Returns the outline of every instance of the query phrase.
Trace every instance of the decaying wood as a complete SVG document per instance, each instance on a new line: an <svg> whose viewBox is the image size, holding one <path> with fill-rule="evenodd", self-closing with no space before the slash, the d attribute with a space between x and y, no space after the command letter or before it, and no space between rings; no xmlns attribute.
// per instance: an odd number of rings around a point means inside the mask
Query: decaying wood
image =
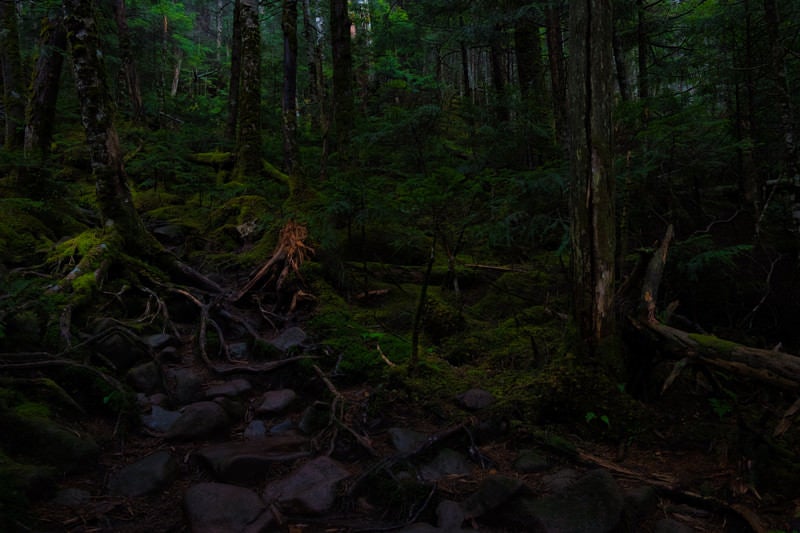
<svg viewBox="0 0 800 533"><path fill-rule="evenodd" d="M305 226L289 221L281 230L277 246L271 257L239 290L232 298L233 303L239 301L260 283L270 284L274 283L274 289L279 292L283 287L285 281L292 273L300 277L300 269L305 260L314 252L313 248L307 245L305 241L308 237L308 232Z"/></svg>
<svg viewBox="0 0 800 533"><path fill-rule="evenodd" d="M642 289L642 299L640 308L645 311L644 316L635 316L629 317L631 324L640 332L648 336L665 352L681 360L688 358L687 362L700 363L716 367L725 371L790 391L797 391L800 384L800 357L791 354L750 347L709 335L688 332L658 322L655 316L657 292L662 276L670 242L673 238L673 230L670 224L658 250L649 263Z"/></svg>

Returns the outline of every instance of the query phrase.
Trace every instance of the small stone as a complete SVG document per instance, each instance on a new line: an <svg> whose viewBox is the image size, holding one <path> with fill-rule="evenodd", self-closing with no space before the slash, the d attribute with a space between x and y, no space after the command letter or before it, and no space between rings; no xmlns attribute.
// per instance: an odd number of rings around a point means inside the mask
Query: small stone
<svg viewBox="0 0 800 533"><path fill-rule="evenodd" d="M528 473L541 472L547 470L549 466L547 458L532 450L522 450L519 454L513 464L513 468L519 472L524 473Z"/></svg>
<svg viewBox="0 0 800 533"><path fill-rule="evenodd" d="M169 346L174 347L179 345L181 343L174 336L163 333L159 333L144 337L142 340L153 350L158 351Z"/></svg>
<svg viewBox="0 0 800 533"><path fill-rule="evenodd" d="M127 374L127 380L132 385L135 390L149 394L155 391L161 385L161 379L158 365L155 362L152 361L136 366L130 369Z"/></svg>
<svg viewBox="0 0 800 533"><path fill-rule="evenodd" d="M204 378L194 368L169 368L164 373L164 379L166 387L170 395L179 406L202 399L204 397L203 388Z"/></svg>
<svg viewBox="0 0 800 533"><path fill-rule="evenodd" d="M109 483L109 490L112 495L133 497L140 496L153 492L165 486L173 480L177 471L177 464L169 452L161 451L153 454L143 459L125 467L112 477Z"/></svg>
<svg viewBox="0 0 800 533"><path fill-rule="evenodd" d="M300 327L290 327L282 332L279 336L272 340L271 343L274 347L283 352L286 352L293 348L300 346L307 338L306 334Z"/></svg>
<svg viewBox="0 0 800 533"><path fill-rule="evenodd" d="M170 427L163 437L169 440L185 440L210 436L216 433L221 433L228 428L230 421L224 409L215 402L204 401L188 405L181 411L180 416Z"/></svg>
<svg viewBox="0 0 800 533"><path fill-rule="evenodd" d="M221 533L226 532L249 533L263 533L276 530L271 528L275 518L256 493L250 489L221 483L198 483L190 487L186 492L184 498L184 507L192 533Z"/></svg>
<svg viewBox="0 0 800 533"><path fill-rule="evenodd" d="M654 533L693 533L695 530L691 527L678 521L671 519L660 519L655 525Z"/></svg>
<svg viewBox="0 0 800 533"><path fill-rule="evenodd" d="M338 462L326 456L320 456L308 462L284 479L269 483L265 489L263 497L267 503L278 502L290 512L320 515L328 511L333 505L336 495L336 487L338 482L350 476L349 472Z"/></svg>
<svg viewBox="0 0 800 533"><path fill-rule="evenodd" d="M91 493L82 489L72 488L66 488L59 491L51 502L55 504L66 507L76 508L88 502L91 498Z"/></svg>
<svg viewBox="0 0 800 533"><path fill-rule="evenodd" d="M244 394L248 392L252 389L251 383L245 379L239 378L222 383L211 385L206 390L205 397L211 399L219 396L232 397L236 397Z"/></svg>
<svg viewBox="0 0 800 533"><path fill-rule="evenodd" d="M388 429L387 433L394 448L401 454L407 454L415 452L421 445L425 443L428 437L427 435L410 429L396 427Z"/></svg>
<svg viewBox="0 0 800 533"><path fill-rule="evenodd" d="M450 449L442 449L432 461L421 468L420 475L424 481L437 481L443 478L451 476L467 475L471 473L471 469L466 459L462 454Z"/></svg>
<svg viewBox="0 0 800 533"><path fill-rule="evenodd" d="M475 411L486 408L495 402L495 397L489 392L485 390L477 388L473 388L461 394L456 397L457 402L463 407L469 410Z"/></svg>
<svg viewBox="0 0 800 533"><path fill-rule="evenodd" d="M151 409L151 413L147 415L142 415L142 422L144 426L154 431L165 433L175 422L181 415L181 413L177 411L169 411L157 405L153 405Z"/></svg>
<svg viewBox="0 0 800 533"><path fill-rule="evenodd" d="M257 420L250 422L244 431L244 438L248 440L252 440L256 439L265 438L267 435L267 429L265 424L263 420Z"/></svg>
<svg viewBox="0 0 800 533"><path fill-rule="evenodd" d="M268 415L284 411L297 397L297 394L292 389L280 389L282 390L269 391L264 394L262 403L256 410L256 414L261 415Z"/></svg>

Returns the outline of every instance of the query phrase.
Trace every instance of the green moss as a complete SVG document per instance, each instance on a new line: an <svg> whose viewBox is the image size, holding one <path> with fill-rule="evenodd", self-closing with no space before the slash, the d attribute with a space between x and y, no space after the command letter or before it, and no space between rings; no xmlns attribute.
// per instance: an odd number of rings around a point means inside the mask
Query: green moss
<svg viewBox="0 0 800 533"><path fill-rule="evenodd" d="M704 335L693 333L689 333L689 338L698 344L701 350L706 349L713 351L713 352L727 354L735 350L739 345L733 342L721 339L712 335Z"/></svg>
<svg viewBox="0 0 800 533"><path fill-rule="evenodd" d="M50 410L48 406L41 403L31 402L25 402L15 407L14 410L17 415L24 417L31 417L46 418L50 416Z"/></svg>

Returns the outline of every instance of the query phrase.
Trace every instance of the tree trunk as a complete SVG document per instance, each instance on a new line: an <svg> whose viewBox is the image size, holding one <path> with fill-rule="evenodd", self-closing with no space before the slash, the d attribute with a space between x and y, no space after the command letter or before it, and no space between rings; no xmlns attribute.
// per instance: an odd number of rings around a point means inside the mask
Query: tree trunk
<svg viewBox="0 0 800 533"><path fill-rule="evenodd" d="M351 43L351 23L348 11L348 0L330 0L330 14L332 57L333 63L333 101L332 126L334 131L335 145L334 151L347 153L350 142L350 137L354 124L354 112L353 73Z"/></svg>
<svg viewBox="0 0 800 533"><path fill-rule="evenodd" d="M50 16L42 19L42 28L40 32L40 52L36 62L34 76L31 89L31 94L26 113L27 117L24 144L26 157L42 160L46 159L49 154L55 120L60 78L63 64L63 55L66 50L66 33L60 17Z"/></svg>
<svg viewBox="0 0 800 533"><path fill-rule="evenodd" d="M14 0L0 0L0 72L3 90L2 100L5 116L4 143L5 147L10 150L22 147L24 139L25 109L25 97L18 29L16 8Z"/></svg>
<svg viewBox="0 0 800 533"><path fill-rule="evenodd" d="M622 48L622 43L618 33L615 28L612 43L613 45L613 49L617 82L621 100L626 101L630 100L630 92L626 66L624 58L624 52Z"/></svg>
<svg viewBox="0 0 800 533"><path fill-rule="evenodd" d="M590 356L599 355L598 349L614 336L614 317L613 306L615 259L614 180L613 172L611 111L613 103L613 84L612 21L610 0L576 0L570 4L570 29L569 84L571 187L570 203L571 219L572 271L574 291L574 311L580 336Z"/></svg>
<svg viewBox="0 0 800 533"><path fill-rule="evenodd" d="M566 97L566 81L564 61L563 41L560 8L556 6L547 6L546 11L546 36L554 116L554 127L556 140L565 151L569 141Z"/></svg>
<svg viewBox="0 0 800 533"><path fill-rule="evenodd" d="M114 17L116 24L122 65L121 66L121 76L124 81L124 85L127 91L131 109L132 118L134 122L140 122L144 117L144 109L138 73L135 63L133 51L131 45L126 13L125 0L115 0L113 4Z"/></svg>
<svg viewBox="0 0 800 533"><path fill-rule="evenodd" d="M131 251L148 248L152 238L146 231L140 218L135 210L124 170L122 153L117 133L113 124L113 111L100 51L97 25L90 0L64 0L66 27L73 64L75 82L81 109L81 115L90 151L93 174L96 182L96 192L104 227L110 230L118 232Z"/></svg>
<svg viewBox="0 0 800 533"><path fill-rule="evenodd" d="M646 8L644 0L637 0L637 44L638 54L637 58L638 64L638 95L640 99L644 99L649 98L650 94L649 74L648 70L649 42L647 33Z"/></svg>
<svg viewBox="0 0 800 533"><path fill-rule="evenodd" d="M505 72L503 33L503 27L498 24L495 27L490 38L490 56L491 78L493 93L493 99L496 117L501 122L508 122L510 119L510 111L507 103L506 92L507 78Z"/></svg>
<svg viewBox="0 0 800 533"><path fill-rule="evenodd" d="M241 79L239 96L237 143L237 156L234 174L238 179L255 177L262 173L261 132L262 127L261 116L261 36L257 0L241 0L241 44L242 48L241 59Z"/></svg>
<svg viewBox="0 0 800 533"><path fill-rule="evenodd" d="M542 62L542 49L539 31L539 26L532 17L524 17L517 21L514 34L519 84L522 95L527 98L536 98L544 92L544 76Z"/></svg>
<svg viewBox="0 0 800 533"><path fill-rule="evenodd" d="M283 117L283 140L284 172L295 177L299 163L299 154L297 142L297 53L298 49L297 28L297 0L283 0L282 26L284 41L284 60L283 65L284 69L282 111Z"/></svg>
<svg viewBox="0 0 800 533"><path fill-rule="evenodd" d="M237 137L237 131L239 111L239 98L241 79L242 39L241 16L241 0L235 0L232 33L231 58L229 91L228 104L228 115L226 127L226 136L228 140L236 142Z"/></svg>

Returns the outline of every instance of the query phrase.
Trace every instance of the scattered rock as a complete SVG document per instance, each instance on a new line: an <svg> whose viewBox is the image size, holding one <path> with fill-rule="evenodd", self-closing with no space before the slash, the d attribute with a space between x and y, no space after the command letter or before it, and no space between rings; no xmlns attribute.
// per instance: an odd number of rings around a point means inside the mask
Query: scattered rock
<svg viewBox="0 0 800 533"><path fill-rule="evenodd" d="M162 350L168 347L172 347L174 348L180 345L180 341L174 336L164 333L159 333L143 337L142 341L155 352Z"/></svg>
<svg viewBox="0 0 800 533"><path fill-rule="evenodd" d="M283 389L279 390L269 391L264 394L262 403L256 410L256 414L261 415L266 415L283 412L297 397L297 394L292 389Z"/></svg>
<svg viewBox="0 0 800 533"><path fill-rule="evenodd" d="M239 342L237 343L232 343L228 345L228 351L231 358L239 361L243 361L249 359L250 350L248 344L243 342Z"/></svg>
<svg viewBox="0 0 800 533"><path fill-rule="evenodd" d="M251 422L247 426L244 431L244 438L247 440L251 440L263 438L267 437L267 429L265 424L263 420L256 419Z"/></svg>
<svg viewBox="0 0 800 533"><path fill-rule="evenodd" d="M305 434L309 435L312 434L326 426L329 422L330 413L329 409L325 409L317 405L311 405L304 410L300 421L298 424L298 429Z"/></svg>
<svg viewBox="0 0 800 533"><path fill-rule="evenodd" d="M98 333L105 331L111 327L116 327L117 329L98 339L95 346L98 353L111 363L117 371L124 372L138 363L149 359L150 355L146 345L138 340L133 334L125 334L119 331L119 327L100 319L95 325L95 331Z"/></svg>
<svg viewBox="0 0 800 533"><path fill-rule="evenodd" d="M290 327L282 332L279 336L272 340L271 343L274 347L283 352L286 352L293 348L300 346L304 343L307 338L307 334L299 327Z"/></svg>
<svg viewBox="0 0 800 533"><path fill-rule="evenodd" d="M523 473L532 473L546 471L550 465L549 465L546 457L533 450L522 450L514 462L512 467L517 471Z"/></svg>
<svg viewBox="0 0 800 533"><path fill-rule="evenodd" d="M206 447L198 451L196 455L208 465L218 480L230 483L247 483L263 480L276 463L285 463L310 455L307 439L297 436L286 435L265 437L256 441L232 442Z"/></svg>
<svg viewBox="0 0 800 533"><path fill-rule="evenodd" d="M170 396L176 404L182 405L202 399L205 397L203 389L204 378L194 368L170 368L164 371L164 379L165 385Z"/></svg>
<svg viewBox="0 0 800 533"><path fill-rule="evenodd" d="M421 468L420 475L424 481L437 481L445 477L450 476L467 475L471 473L471 469L465 456L453 450L445 448L441 450L431 462Z"/></svg>
<svg viewBox="0 0 800 533"><path fill-rule="evenodd" d="M274 524L274 517L255 492L249 489L232 485L217 483L200 483L192 486L186 491L184 498L184 506L186 514L192 533L223 533L227 532L248 533L263 533L269 531Z"/></svg>
<svg viewBox="0 0 800 533"><path fill-rule="evenodd" d="M169 411L157 405L153 405L151 409L151 413L146 415L142 415L141 419L144 426L154 431L163 433L170 429L170 428L181 415L181 413L177 411Z"/></svg>
<svg viewBox="0 0 800 533"><path fill-rule="evenodd" d="M510 478L498 475L493 475L488 477L481 482L476 492L469 496L463 503L463 508L467 518L479 517L490 511L494 510L510 500L519 491L524 487L523 482L518 479Z"/></svg>
<svg viewBox="0 0 800 533"><path fill-rule="evenodd" d="M438 527L444 531L456 531L460 530L462 524L466 518L464 510L460 504L449 500L442 500L438 506L436 511L438 522Z"/></svg>
<svg viewBox="0 0 800 533"><path fill-rule="evenodd" d="M230 397L237 397L245 394L252 390L252 384L247 380L242 378L239 378L221 383L212 385L207 388L205 394L206 398L211 399L219 396Z"/></svg>
<svg viewBox="0 0 800 533"><path fill-rule="evenodd" d="M148 494L160 489L173 481L177 472L177 463L168 451L157 452L122 469L113 476L109 483L109 492L113 495L134 497Z"/></svg>
<svg viewBox="0 0 800 533"><path fill-rule="evenodd" d="M392 445L400 454L409 454L414 452L423 444L427 441L428 435L410 429L393 427L387 430Z"/></svg>
<svg viewBox="0 0 800 533"><path fill-rule="evenodd" d="M274 425L269 429L269 433L275 435L283 434L291 431L295 427L291 419L287 419Z"/></svg>
<svg viewBox="0 0 800 533"><path fill-rule="evenodd" d="M308 462L284 479L269 483L265 489L263 497L267 503L276 502L290 512L310 514L323 514L331 508L334 502L336 494L335 490L338 482L350 476L349 472L338 462L326 456L320 456Z"/></svg>
<svg viewBox="0 0 800 533"><path fill-rule="evenodd" d="M79 507L87 503L91 498L91 493L85 490L74 488L65 488L58 491L58 492L51 502L55 504L66 507L75 508Z"/></svg>
<svg viewBox="0 0 800 533"><path fill-rule="evenodd" d="M187 406L182 409L179 417L170 427L164 436L167 440L185 440L204 437L220 433L228 428L230 421L224 409L218 403L207 401L202 401Z"/></svg>
<svg viewBox="0 0 800 533"><path fill-rule="evenodd" d="M485 390L477 388L473 388L457 396L456 399L458 404L466 409L474 411L486 408L495 402L495 397L489 392Z"/></svg>
<svg viewBox="0 0 800 533"><path fill-rule="evenodd" d="M580 478L562 492L536 499L532 495L522 493L495 511L494 515L504 526L525 527L530 530L551 533L569 532L588 533L607 533L615 530L619 526L624 503L622 492L611 474L604 470L594 470Z"/></svg>
<svg viewBox="0 0 800 533"><path fill-rule="evenodd" d="M158 365L155 362L152 361L136 366L130 369L127 374L127 380L135 390L146 393L152 393L160 386L161 382L160 374Z"/></svg>

